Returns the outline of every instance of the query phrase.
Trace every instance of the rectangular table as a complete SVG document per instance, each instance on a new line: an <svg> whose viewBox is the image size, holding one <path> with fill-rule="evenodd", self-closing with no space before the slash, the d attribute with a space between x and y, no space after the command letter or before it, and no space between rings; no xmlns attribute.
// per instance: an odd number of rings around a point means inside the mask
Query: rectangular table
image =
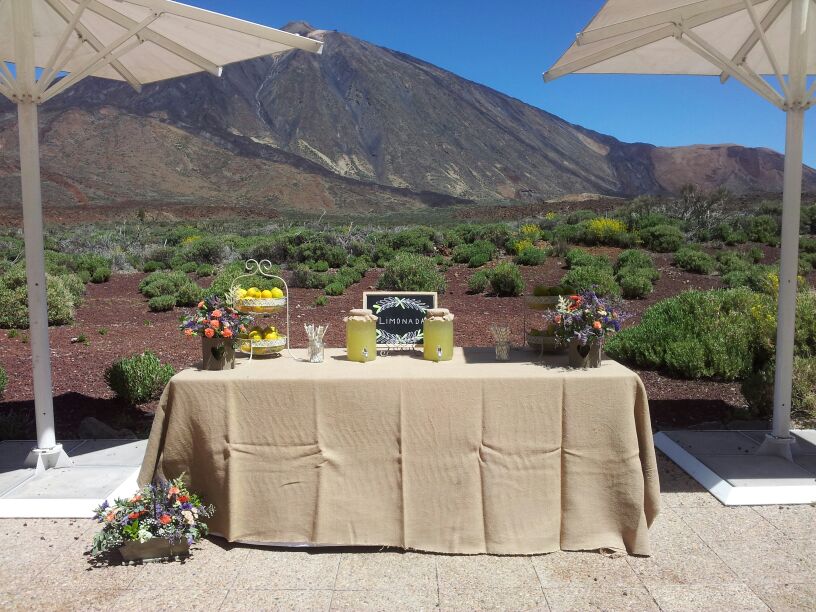
<svg viewBox="0 0 816 612"><path fill-rule="evenodd" d="M594 370L568 370L565 358L553 357L545 365L530 363L531 353L515 352L511 362L497 363L490 349L456 349L452 362L425 362L417 354L382 357L365 365L347 361L342 350L329 348L323 365L288 359L240 361L235 370L218 372L189 369L174 376L165 390L154 421L139 481L144 484L155 476L174 477L186 472L192 488L217 508L209 527L230 541L384 546L448 553L523 554L606 548L650 555L648 528L659 511L659 488L646 393L637 374L610 359Z"/></svg>

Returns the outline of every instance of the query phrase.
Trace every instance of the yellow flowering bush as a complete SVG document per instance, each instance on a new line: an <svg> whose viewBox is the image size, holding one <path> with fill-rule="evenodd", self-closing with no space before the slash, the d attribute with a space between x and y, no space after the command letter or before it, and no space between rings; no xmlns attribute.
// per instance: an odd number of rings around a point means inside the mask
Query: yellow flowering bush
<svg viewBox="0 0 816 612"><path fill-rule="evenodd" d="M586 222L583 240L589 244L596 244L614 246L628 246L632 244L633 240L632 235L628 233L626 224L619 220L605 217L596 217Z"/></svg>

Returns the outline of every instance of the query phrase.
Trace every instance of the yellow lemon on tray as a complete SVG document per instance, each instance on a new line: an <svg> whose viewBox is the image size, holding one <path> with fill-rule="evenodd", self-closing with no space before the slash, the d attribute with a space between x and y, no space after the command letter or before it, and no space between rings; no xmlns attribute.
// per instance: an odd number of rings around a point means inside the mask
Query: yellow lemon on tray
<svg viewBox="0 0 816 612"><path fill-rule="evenodd" d="M273 297L272 292L269 290L263 290L261 293L261 298L265 299L269 299Z"/></svg>
<svg viewBox="0 0 816 612"><path fill-rule="evenodd" d="M267 340L277 340L279 336L278 337L278 333L273 331L266 334L265 333L264 339Z"/></svg>
<svg viewBox="0 0 816 612"><path fill-rule="evenodd" d="M256 287L251 287L248 291L247 289L246 297L253 299L256 299L261 297L261 291Z"/></svg>
<svg viewBox="0 0 816 612"><path fill-rule="evenodd" d="M270 291L271 295L270 297L275 299L279 299L284 297L284 293L283 292L280 288L276 287L275 287Z"/></svg>

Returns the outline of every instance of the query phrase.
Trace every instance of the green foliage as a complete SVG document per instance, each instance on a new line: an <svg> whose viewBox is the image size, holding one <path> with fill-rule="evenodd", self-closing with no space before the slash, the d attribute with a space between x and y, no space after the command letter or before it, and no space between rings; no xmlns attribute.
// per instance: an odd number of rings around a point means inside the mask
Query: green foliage
<svg viewBox="0 0 816 612"><path fill-rule="evenodd" d="M762 262L764 258L764 253L762 249L758 247L751 247L746 254L747 259L751 261L752 263L757 264Z"/></svg>
<svg viewBox="0 0 816 612"><path fill-rule="evenodd" d="M658 369L683 378L717 378L727 380L742 379L750 374L757 363L762 363L767 357L773 329L773 305L771 297L743 290L690 291L662 301L647 309L639 325L622 331L607 343L606 350L610 357L649 369Z"/></svg>
<svg viewBox="0 0 816 612"><path fill-rule="evenodd" d="M8 383L8 377L5 370L0 365L0 397L2 397Z"/></svg>
<svg viewBox="0 0 816 612"><path fill-rule="evenodd" d="M624 247L630 247L635 241L634 236L628 232L626 224L620 220L606 217L597 217L586 222L584 232L582 238L583 242L590 245L602 245Z"/></svg>
<svg viewBox="0 0 816 612"><path fill-rule="evenodd" d="M617 279L621 290L622 296L627 299L642 299L653 291L653 287L651 278L648 273L648 270L636 268L623 268L619 274Z"/></svg>
<svg viewBox="0 0 816 612"><path fill-rule="evenodd" d="M774 246L779 243L780 228L779 223L776 217L771 215L759 215L750 218L747 229L748 236L751 241L763 243Z"/></svg>
<svg viewBox="0 0 816 612"><path fill-rule="evenodd" d="M490 271L490 285L493 292L499 296L519 296L524 290L525 285L519 268L514 264L507 262L502 262Z"/></svg>
<svg viewBox="0 0 816 612"><path fill-rule="evenodd" d="M620 296L621 292L620 288L615 279L612 272L611 267L583 266L570 269L561 280L561 284L572 287L579 293L591 290L596 292L600 296Z"/></svg>
<svg viewBox="0 0 816 612"><path fill-rule="evenodd" d="M306 262L305 265L315 272L327 272L330 268L329 264L324 260L320 260L315 262Z"/></svg>
<svg viewBox="0 0 816 612"><path fill-rule="evenodd" d="M332 282L326 286L324 290L326 295L331 296L338 296L343 295L346 289L346 285L342 283L338 282Z"/></svg>
<svg viewBox="0 0 816 612"><path fill-rule="evenodd" d="M466 263L471 267L479 267L491 260L494 256L497 250L496 246L492 243L484 240L480 240L472 243L462 244L454 248L451 257L455 263Z"/></svg>
<svg viewBox="0 0 816 612"><path fill-rule="evenodd" d="M552 233L552 241L557 243L572 244L576 244L581 241L584 234L584 228L582 225L572 224L565 224L555 227Z"/></svg>
<svg viewBox="0 0 816 612"><path fill-rule="evenodd" d="M664 224L652 226L641 231L640 236L645 247L654 252L668 253L677 251L682 245L684 241L684 237L683 233L680 229L673 225Z"/></svg>
<svg viewBox="0 0 816 612"><path fill-rule="evenodd" d="M196 268L195 272L197 277L201 278L210 277L214 274L214 267L210 264L201 264Z"/></svg>
<svg viewBox="0 0 816 612"><path fill-rule="evenodd" d="M162 270L168 268L164 264L158 261L152 260L145 263L142 268L143 272L150 273Z"/></svg>
<svg viewBox="0 0 816 612"><path fill-rule="evenodd" d="M791 410L793 418L812 420L816 419L816 358L795 357L794 361ZM766 366L750 375L742 384L742 392L749 405L757 415L766 418L772 416L775 378L775 364L772 360Z"/></svg>
<svg viewBox="0 0 816 612"><path fill-rule="evenodd" d="M121 359L113 363L105 372L105 381L117 397L134 406L146 403L158 398L174 373L173 367L163 364L153 352L148 352Z"/></svg>
<svg viewBox="0 0 816 612"><path fill-rule="evenodd" d="M711 274L717 266L717 262L713 257L702 251L696 248L687 246L681 248L675 253L674 260L675 265L686 271L699 274Z"/></svg>
<svg viewBox="0 0 816 612"><path fill-rule="evenodd" d="M292 268L292 275L290 285L296 288L304 288L313 289L322 288L330 283L330 274L323 272L313 272L306 264L299 264Z"/></svg>
<svg viewBox="0 0 816 612"><path fill-rule="evenodd" d="M150 299L147 304L151 312L164 312L172 310L176 307L176 297L173 295L160 295Z"/></svg>
<svg viewBox="0 0 816 612"><path fill-rule="evenodd" d="M565 256L567 268L572 269L583 267L591 267L612 270L612 266L608 258L601 256L595 256L582 249L576 248L569 251Z"/></svg>
<svg viewBox="0 0 816 612"><path fill-rule="evenodd" d="M83 284L89 282L100 283L107 282L111 275L111 260L105 257L90 253L79 254L58 252L48 250L45 253L46 271L55 276L62 276L66 274L73 274L82 279Z"/></svg>
<svg viewBox="0 0 816 612"><path fill-rule="evenodd" d="M615 270L617 271L622 268L654 268L655 266L653 259L646 251L635 249L630 249L621 252L619 255L615 265Z"/></svg>
<svg viewBox="0 0 816 612"><path fill-rule="evenodd" d="M742 244L748 241L748 236L746 232L740 228L736 228L727 223L721 223L712 230L712 239L720 240L727 245L732 246L739 244Z"/></svg>
<svg viewBox="0 0 816 612"><path fill-rule="evenodd" d="M470 277L468 281L468 292L472 294L477 294L484 293L487 289L490 283L490 270L479 270Z"/></svg>
<svg viewBox="0 0 816 612"><path fill-rule="evenodd" d="M514 260L516 264L530 266L537 266L542 264L546 261L548 254L546 250L532 246L530 246L517 255Z"/></svg>
<svg viewBox="0 0 816 612"><path fill-rule="evenodd" d="M192 241L183 248L180 255L185 262L194 262L197 264L218 264L222 262L225 254L225 250L224 243L219 238L208 236Z"/></svg>
<svg viewBox="0 0 816 612"><path fill-rule="evenodd" d="M325 295L318 295L315 299L313 303L314 307L322 307L327 305L329 300L327 296Z"/></svg>
<svg viewBox="0 0 816 612"><path fill-rule="evenodd" d="M180 267L180 271L187 274L195 272L198 268L198 264L194 262L186 262Z"/></svg>
<svg viewBox="0 0 816 612"><path fill-rule="evenodd" d="M28 308L28 297L25 268L19 264L7 269L0 277L0 328L22 329L29 327ZM57 276L46 274L48 321L49 325L63 325L72 323L74 319L76 306L79 301L79 294L84 290L84 286L75 274L67 274Z"/></svg>
<svg viewBox="0 0 816 612"><path fill-rule="evenodd" d="M444 275L439 272L433 259L425 256L408 253L400 253L392 260L386 264L383 275L379 279L378 288L385 290L406 291L435 291L441 293L445 291L446 285Z"/></svg>

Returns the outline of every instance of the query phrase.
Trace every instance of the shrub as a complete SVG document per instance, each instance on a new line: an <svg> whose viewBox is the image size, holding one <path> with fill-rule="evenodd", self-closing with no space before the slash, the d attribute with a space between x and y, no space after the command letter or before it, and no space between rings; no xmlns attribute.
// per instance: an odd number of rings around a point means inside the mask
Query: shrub
<svg viewBox="0 0 816 612"><path fill-rule="evenodd" d="M330 268L339 268L346 264L348 257L347 251L338 245L332 245L322 240L315 239L307 242L298 247L296 256L298 261L302 262L313 261L325 261Z"/></svg>
<svg viewBox="0 0 816 612"><path fill-rule="evenodd" d="M520 271L516 265L508 262L502 262L495 267L490 273L490 285L493 292L499 296L518 296L524 291L524 282Z"/></svg>
<svg viewBox="0 0 816 612"><path fill-rule="evenodd" d="M811 420L816 418L816 358L809 358L795 357L794 362L791 410L794 417ZM773 408L775 373L775 363L771 360L765 367L749 376L742 384L742 392L751 408L760 416L767 417L772 414Z"/></svg>
<svg viewBox="0 0 816 612"><path fill-rule="evenodd" d="M477 260L484 260L483 264L491 260L495 254L497 249L493 243L484 240L480 240L472 243L460 245L454 248L451 257L455 263L469 263L472 259L477 258ZM477 266L469 266L472 267L479 267Z"/></svg>
<svg viewBox="0 0 816 612"><path fill-rule="evenodd" d="M322 307L327 305L329 300L327 296L325 295L320 295L315 298L314 303L313 303L315 307Z"/></svg>
<svg viewBox="0 0 816 612"><path fill-rule="evenodd" d="M298 264L292 270L292 275L290 284L292 287L314 289L323 288L331 282L329 274L324 272L320 273L312 271L309 267L304 264ZM259 285L252 285L260 287Z"/></svg>
<svg viewBox="0 0 816 612"><path fill-rule="evenodd" d="M391 249L398 252L405 252L423 255L432 255L435 251L435 241L441 241L442 237L433 228L422 226L418 226L388 234L386 240Z"/></svg>
<svg viewBox="0 0 816 612"><path fill-rule="evenodd" d="M194 262L198 264L218 264L223 260L225 249L223 241L215 237L205 237L191 242L183 248L181 255L185 262Z"/></svg>
<svg viewBox="0 0 816 612"><path fill-rule="evenodd" d="M0 368L0 397L2 397L8 383L8 377L5 371L1 365Z"/></svg>
<svg viewBox="0 0 816 612"><path fill-rule="evenodd" d="M147 262L143 265L142 270L146 273L151 273L168 268L164 264L158 261L152 260Z"/></svg>
<svg viewBox="0 0 816 612"><path fill-rule="evenodd" d="M720 274L724 276L734 272L747 272L751 267L751 263L735 251L723 251L717 255L718 267Z"/></svg>
<svg viewBox="0 0 816 612"><path fill-rule="evenodd" d="M96 268L92 274L90 281L95 284L100 284L109 281L111 274L110 268Z"/></svg>
<svg viewBox="0 0 816 612"><path fill-rule="evenodd" d="M198 268L198 264L194 262L186 262L180 267L180 271L187 274L195 272Z"/></svg>
<svg viewBox="0 0 816 612"><path fill-rule="evenodd" d="M761 248L757 247L753 247L747 252L746 256L752 263L757 264L761 262L764 258L764 253Z"/></svg>
<svg viewBox="0 0 816 612"><path fill-rule="evenodd" d="M582 225L564 224L556 227L553 231L552 242L571 244L575 244L579 242L582 237L584 232L584 228Z"/></svg>
<svg viewBox="0 0 816 612"><path fill-rule="evenodd" d="M512 242L512 250L517 256L522 252L528 248L535 247L534 243L529 240L525 239L520 239Z"/></svg>
<svg viewBox="0 0 816 612"><path fill-rule="evenodd" d="M634 241L633 236L627 232L627 228L626 224L619 220L605 217L597 217L586 222L583 241L592 245L596 244L614 246L630 246Z"/></svg>
<svg viewBox="0 0 816 612"><path fill-rule="evenodd" d="M184 307L196 306L204 296L204 290L195 283L191 281L178 288L173 297L175 298L176 305Z"/></svg>
<svg viewBox="0 0 816 612"><path fill-rule="evenodd" d="M22 329L29 327L28 306L28 295L25 270L23 266L18 264L8 269L0 278L0 328ZM69 324L73 322L77 300L76 291L78 287L80 291L85 288L76 276L68 273L62 277L46 274L48 325L60 325Z"/></svg>
<svg viewBox="0 0 816 612"><path fill-rule="evenodd" d="M804 237L800 237L800 241L799 248L800 252L811 253L816 253L816 238L811 238L802 236ZM816 205L814 205L813 209L816 209Z"/></svg>
<svg viewBox="0 0 816 612"><path fill-rule="evenodd" d="M490 270L481 270L474 273L468 280L468 293L475 294L484 293L490 283Z"/></svg>
<svg viewBox="0 0 816 612"><path fill-rule="evenodd" d="M346 285L342 283L338 282L332 282L326 286L324 290L326 295L331 296L338 296L343 295L346 289Z"/></svg>
<svg viewBox="0 0 816 612"><path fill-rule="evenodd" d="M161 295L151 298L148 302L149 309L153 312L164 312L172 310L176 307L176 297L173 295Z"/></svg>
<svg viewBox="0 0 816 612"><path fill-rule="evenodd" d="M640 232L640 236L645 246L651 251L665 253L677 251L682 245L684 240L684 236L680 229L673 225L664 224L650 227L645 229Z"/></svg>
<svg viewBox="0 0 816 612"><path fill-rule="evenodd" d="M307 262L307 266L314 272L327 272L330 268L329 264L324 260L320 260L315 262Z"/></svg>
<svg viewBox="0 0 816 612"><path fill-rule="evenodd" d="M780 229L776 216L766 215L758 215L751 218L747 230L748 236L751 241L763 243L773 246L777 245L779 241Z"/></svg>
<svg viewBox="0 0 816 612"><path fill-rule="evenodd" d="M210 264L201 264L195 270L197 277L202 278L209 277L214 274L214 267Z"/></svg>
<svg viewBox="0 0 816 612"><path fill-rule="evenodd" d="M622 331L607 342L606 349L609 356L648 369L658 369L683 378L714 378L733 380L744 378L752 372L756 363L762 363L767 357L773 332L773 303L770 297L742 290L689 291L657 303L646 310L639 325Z"/></svg>
<svg viewBox="0 0 816 612"><path fill-rule="evenodd" d="M584 266L570 269L561 280L561 284L574 288L576 292L580 293L591 290L595 291L600 296L620 296L621 292L619 287L614 278L610 268Z"/></svg>
<svg viewBox="0 0 816 612"><path fill-rule="evenodd" d="M409 253L400 253L391 261L386 264L384 272L378 283L378 288L387 290L406 291L435 291L440 293L444 292L446 285L445 277L439 272L433 259L428 257Z"/></svg>
<svg viewBox="0 0 816 612"><path fill-rule="evenodd" d="M621 252L619 255L615 265L615 271L628 267L633 268L654 268L655 266L653 259L646 251L635 249L630 249Z"/></svg>
<svg viewBox="0 0 816 612"><path fill-rule="evenodd" d="M660 279L660 273L656 267L643 267L628 266L619 268L615 276L616 280L620 281L623 277L634 275L639 275L643 277L648 278L651 283L653 283Z"/></svg>
<svg viewBox="0 0 816 612"><path fill-rule="evenodd" d="M482 252L483 253L478 253L469 259L467 263L469 268L476 268L481 267L487 264L492 258L486 253Z"/></svg>
<svg viewBox="0 0 816 612"><path fill-rule="evenodd" d="M653 287L651 279L648 274L644 269L634 268L624 268L627 272L619 276L618 280L623 298L629 299L640 299L653 292Z"/></svg>
<svg viewBox="0 0 816 612"><path fill-rule="evenodd" d="M157 356L151 352L146 352L139 355L121 359L113 363L105 372L105 379L108 385L117 397L134 406L146 403L158 398L174 373L173 367L162 364Z"/></svg>
<svg viewBox="0 0 816 612"><path fill-rule="evenodd" d="M516 264L530 266L537 266L543 264L548 255L546 250L531 246L522 251L514 260Z"/></svg>
<svg viewBox="0 0 816 612"><path fill-rule="evenodd" d="M611 264L607 258L603 256L595 256L584 250L575 248L569 251L566 255L567 268L572 269L582 267L592 267L612 269Z"/></svg>
<svg viewBox="0 0 816 612"><path fill-rule="evenodd" d="M715 270L717 263L713 257L702 251L693 247L682 247L675 253L674 260L675 265L686 271L699 274L710 274Z"/></svg>
<svg viewBox="0 0 816 612"><path fill-rule="evenodd" d="M730 246L746 243L748 239L747 235L742 229L733 227L725 222L716 226L712 232L712 238L719 240Z"/></svg>

